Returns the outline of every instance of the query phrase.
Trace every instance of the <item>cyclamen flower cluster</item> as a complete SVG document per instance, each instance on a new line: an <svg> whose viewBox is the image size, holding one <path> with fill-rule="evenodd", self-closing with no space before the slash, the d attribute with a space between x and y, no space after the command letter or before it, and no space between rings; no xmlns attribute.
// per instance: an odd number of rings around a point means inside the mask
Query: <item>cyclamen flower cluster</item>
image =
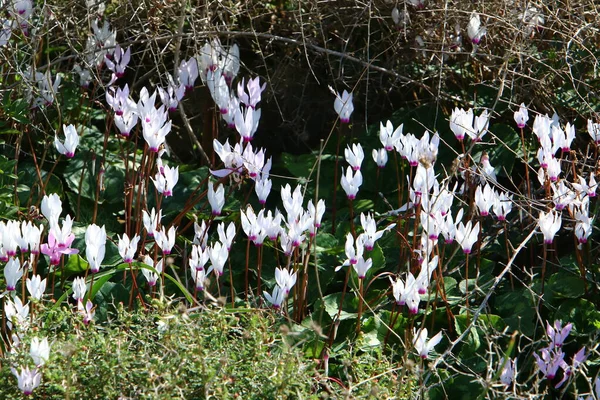
<svg viewBox="0 0 600 400"><path fill-rule="evenodd" d="M30 87L26 94L27 101L31 104L31 108L35 109L44 106L48 106L52 104L58 91L62 78L60 74L57 74L53 82L49 69L44 73L37 71L34 74L29 68L24 72L23 77L30 85ZM34 86L38 88L35 91L33 88Z"/></svg>
<svg viewBox="0 0 600 400"><path fill-rule="evenodd" d="M193 90L195 82L198 77L198 65L196 60L193 57L188 60L183 60L178 68L177 73L177 77L181 86L185 87L185 93L189 93Z"/></svg>
<svg viewBox="0 0 600 400"><path fill-rule="evenodd" d="M34 389L40 385L42 376L40 370L48 361L50 357L50 346L47 338L32 337L30 344L30 349L29 354L35 365L33 371L26 366L22 367L20 373L12 366L11 371L18 381L18 388L22 391L24 395L31 395ZM15 300L7 299L4 308L7 321L7 327L13 331L11 335L12 342L12 346L11 352L16 352L21 346L21 340L22 334L29 329L29 306L27 302L24 306L18 296L13 299Z"/></svg>
<svg viewBox="0 0 600 400"><path fill-rule="evenodd" d="M89 298L84 306L84 300L87 290L87 286L84 277L79 277L74 279L72 286L72 290L73 292L72 297L76 300L77 304L77 310L79 314L83 316L83 321L86 326L93 320L95 313L95 308L93 304Z"/></svg>
<svg viewBox="0 0 600 400"><path fill-rule="evenodd" d="M261 95L266 87L266 83L261 85L258 77L248 80L247 85L244 79L238 83L236 92L233 88L232 82L239 72L239 47L235 44L227 49L221 45L220 40L216 39L211 42L207 42L201 50L201 55L196 59L202 80L207 86L215 103L219 108L222 117L230 128L235 128L244 142L250 142L256 132L262 111L256 108L261 99Z"/></svg>
<svg viewBox="0 0 600 400"><path fill-rule="evenodd" d="M144 264L153 267L156 272L150 270L145 268L142 269L142 273L147 281L149 287L154 287L158 281L159 275L157 274L161 274L163 270L163 265L164 259L159 260L155 263L153 259L148 255L144 255Z"/></svg>
<svg viewBox="0 0 600 400"><path fill-rule="evenodd" d="M101 27L99 25L100 20L96 19L91 24L93 36L89 36L86 45L87 64L92 65L101 66L105 59L112 56L116 44L116 31L110 29L110 25L108 21L104 20Z"/></svg>
<svg viewBox="0 0 600 400"><path fill-rule="evenodd" d="M10 17L10 19L1 19L0 36L0 47L6 45L10 39L13 30L21 30L26 37L29 33L29 25L33 11L33 2L30 0L10 0L4 6Z"/></svg>
<svg viewBox="0 0 600 400"><path fill-rule="evenodd" d="M200 75L203 82L207 81L209 71L215 71L220 69L228 85L239 73L240 63L239 46L235 44L228 48L223 47L218 37L209 42L205 43L196 59Z"/></svg>
<svg viewBox="0 0 600 400"><path fill-rule="evenodd" d="M372 258L365 259L363 256L365 250L370 251L374 249L376 241L380 239L386 231L393 229L396 225L395 223L389 225L385 228L381 230L377 230L377 223L371 214L367 214L361 213L360 218L363 231L354 239L351 233L347 233L345 245L345 253L347 258L344 263L336 268L336 272L345 266L352 266L357 274L359 279L364 279L368 271L372 266Z"/></svg>
<svg viewBox="0 0 600 400"><path fill-rule="evenodd" d="M558 115L555 114L551 119L546 115L537 115L534 121L533 128L533 132L537 137L540 144L540 147L537 153L537 157L541 167L538 173L538 178L541 184L545 184L545 180L548 179L552 182L556 182L561 172L561 168L560 161L555 157L555 153L560 149L563 153L569 152L571 144L575 137L575 128L569 123L567 123L564 130L560 127Z"/></svg>
<svg viewBox="0 0 600 400"><path fill-rule="evenodd" d="M48 244L41 244L41 253L50 257L50 264L55 266L59 264L61 259L62 255L78 254L79 250L70 247L75 238L74 234L71 232L72 224L71 216L67 215L61 228L57 222L54 223L50 220L50 229L48 237Z"/></svg>
<svg viewBox="0 0 600 400"><path fill-rule="evenodd" d="M273 213L264 209L255 214L251 206L241 213L243 230L251 241L257 246L261 246L266 238L274 242L279 238L281 248L286 256L290 256L295 248L299 247L306 239L306 232L310 237L315 236L325 210L325 203L320 199L315 208L311 199L306 210L302 207L303 199L300 186L296 187L292 194L290 185L286 185L281 188L281 196L287 216L287 218L277 210Z"/></svg>
<svg viewBox="0 0 600 400"><path fill-rule="evenodd" d="M437 157L439 144L439 136L436 132L430 139L430 135L427 130L420 139L416 138L412 133L403 134L403 123L394 129L391 121L387 121L386 125L380 124L379 138L383 148L378 150L373 150L373 158L379 167L383 167L387 161L387 155L383 156L384 152L396 150L403 159L408 161L410 166L415 167L419 165L420 161L424 161L427 164L434 164Z"/></svg>
<svg viewBox="0 0 600 400"><path fill-rule="evenodd" d="M167 108L169 112L174 112L178 108L179 102L183 99L185 92L185 86L181 84L178 86L175 85L171 76L169 74L169 84L167 88L158 87L158 91L162 104Z"/></svg>
<svg viewBox="0 0 600 400"><path fill-rule="evenodd" d="M276 268L275 273L275 278L277 285L273 288L272 293L264 292L264 296L267 301L272 305L274 309L280 309L285 300L288 296L291 289L296 283L297 275L296 271L292 273L286 268Z"/></svg>
<svg viewBox="0 0 600 400"><path fill-rule="evenodd" d="M115 112L114 119L115 125L123 136L128 137L132 129L136 126L138 119L138 114L137 104L129 97L129 87L126 83L123 88L110 87L106 93L106 100L108 104L113 110Z"/></svg>
<svg viewBox="0 0 600 400"><path fill-rule="evenodd" d="M555 155L559 148L564 155L569 154L571 145L575 137L575 127L569 123L561 127L558 114L554 114L551 118L546 115L536 115L532 129L537 138L540 145L537 156L540 166L538 177L540 184L547 187L551 190L554 209L539 214L538 225L544 236L545 244L551 244L556 234L562 226L562 210L568 210L569 214L575 221L574 232L580 248L582 244L586 243L592 231L593 221L589 212L589 199L595 197L598 184L595 178L595 171L590 172L587 180L581 173L577 177L578 182L570 182L564 179L560 179L561 169L561 162ZM522 103L514 115L515 122L520 129L525 128L529 118L527 108ZM588 120L588 131L594 140L595 138L596 126Z"/></svg>
<svg viewBox="0 0 600 400"><path fill-rule="evenodd" d="M410 201L393 213L406 211L418 205L420 206L420 225L423 229L419 246L416 250L421 268L417 278L409 271L404 280L400 278L390 279L395 300L398 305L407 305L410 313L417 314L421 295L427 293L433 271L437 268L438 257L433 254L439 235L443 235L446 243L458 242L465 254L469 254L478 238L480 229L479 222L474 225L469 220L466 225L462 221L463 211L459 210L455 219L450 212L456 189L456 185L451 189L440 184L434 171L434 166L437 156L440 138L437 133L432 136L427 131L419 140L412 134L403 134L403 125L395 129L389 120L385 125L381 122L379 137L384 148L373 152L376 163L376 154L394 149L415 169L413 178L406 176L410 186L409 197ZM477 118L474 127L472 111L456 110L451 121L451 127L461 138L468 133L475 140L479 140L486 133L489 122L487 111ZM512 198L506 194L497 194L490 186L484 191L487 195L484 199L482 191L478 196L487 213L492 206L499 219L506 218L512 207ZM356 263L363 253L360 244L364 240L360 235L354 243L349 236L346 243L348 259L344 265ZM487 157L482 157L483 171L493 181L496 177Z"/></svg>
<svg viewBox="0 0 600 400"><path fill-rule="evenodd" d="M151 96L145 86L140 92L140 100L136 103L130 97L127 83L122 89L111 87L106 91L106 100L115 113L114 118L115 124L123 137L128 137L139 120L141 121L143 136L151 152L157 153L157 171L153 180L157 191L167 197L172 196L174 187L179 179L178 167L163 166L161 158L165 151L163 147L167 136L171 130L172 123L168 118L168 111L165 107L171 107L178 98L172 99L169 94L174 91L166 92L160 88L161 98L164 104L156 108L156 100L158 92L154 91Z"/></svg>
<svg viewBox="0 0 600 400"><path fill-rule="evenodd" d="M230 98L233 106L238 105L233 116L233 121L236 129L242 138L244 142L250 142L253 138L256 132L261 115L261 110L255 108L261 99L261 93L266 89L266 83L260 85L259 76L253 79L249 79L247 85L244 87L244 79L237 85L237 99L233 100L234 94ZM221 114L228 114L223 112L223 108L221 108Z"/></svg>
<svg viewBox="0 0 600 400"><path fill-rule="evenodd" d="M595 216L590 218L590 212L589 207L590 203L589 198L595 196L596 184L592 174L590 177L590 186L586 186L584 178L580 177L582 184L572 184L575 190L576 194L575 200L568 204L569 213L573 216L575 223L574 232L578 242L579 250L583 244L587 243L588 239L592 232L592 229Z"/></svg>
<svg viewBox="0 0 600 400"><path fill-rule="evenodd" d="M179 171L178 167L173 167L163 166L158 168L155 177L151 178L154 184L157 191L166 197L173 196L173 190L179 179ZM157 161L161 159L159 158Z"/></svg>
<svg viewBox="0 0 600 400"><path fill-rule="evenodd" d="M488 184L486 184L482 190L482 186L477 186L475 193L475 203L481 216L488 216L491 208L499 221L505 221L508 214L512 209L513 201L512 196L504 192L499 193Z"/></svg>
<svg viewBox="0 0 600 400"><path fill-rule="evenodd" d="M157 94L155 90L151 96L146 88L142 88L140 95L140 99L137 105L137 110L142 126L142 130L143 136L147 143L150 151L158 153L165 141L166 137L171 131L171 122L168 118L168 111L163 104L157 109L155 105Z"/></svg>
<svg viewBox="0 0 600 400"><path fill-rule="evenodd" d="M569 334L572 328L571 322L562 327L562 321L558 320L552 325L547 322L546 333L550 342L548 347L541 350L539 355L534 353L539 371L550 381L554 380L558 375L560 370L562 370L562 379L556 383L555 388L561 387L578 369L583 364L587 358L586 350L584 346L572 357L572 361L570 365L565 361L566 354L562 350L563 345Z"/></svg>
<svg viewBox="0 0 600 400"><path fill-rule="evenodd" d="M26 221L21 222L8 220L10 221L0 221L0 261L7 262L10 257L15 257L19 249L23 253L29 252L34 255L39 254L40 248L41 237L44 229L43 225L35 226L33 223Z"/></svg>
<svg viewBox="0 0 600 400"><path fill-rule="evenodd" d="M220 223L217 228L219 240L212 244L212 246L208 246L208 227L203 220L202 225L195 224L195 235L194 242L189 260L189 266L192 277L195 283L195 291L203 291L205 288L205 282L209 274L214 271L218 280L224 274L224 268L229 256L229 252L236 234L235 224L231 222L225 230L225 223ZM210 267L206 268L205 267L209 259L211 263Z"/></svg>
<svg viewBox="0 0 600 400"><path fill-rule="evenodd" d="M468 135L474 142L479 142L487 132L490 120L490 116L487 110L484 110L481 115L475 117L472 108L466 111L463 109L455 108L450 117L450 128L458 140L461 141Z"/></svg>
<svg viewBox="0 0 600 400"><path fill-rule="evenodd" d="M434 256L430 262L426 257L421 263L421 270L416 278L409 270L404 281L399 276L395 280L390 277L390 281L392 286L392 293L397 305L402 306L406 305L410 314L414 315L418 313L419 305L421 300L421 296L427 293L432 275L438 264L438 256Z"/></svg>
<svg viewBox="0 0 600 400"><path fill-rule="evenodd" d="M4 274L8 294L5 299L4 306L4 312L6 319L6 327L10 332L11 352L17 352L22 346L22 340L30 329L31 318L29 302L23 303L20 296L15 293L19 280L26 278L25 285L29 294L29 300L35 302L41 301L46 289L46 280L37 275L29 276L29 264L41 253L50 255L50 264L57 264L55 257L59 259L64 254L73 254L78 251L69 247L75 237L71 232L72 221L69 215L60 225L59 219L62 209L62 204L57 194L43 197L41 207L43 215L48 219L49 231L48 242L40 245L44 228L41 224L39 227L28 221L19 222L13 221L0 222L0 252L5 263ZM49 359L50 353L50 346L47 338L31 337L29 354L35 365L34 369L22 365L19 372L14 366L10 369L17 379L18 387L25 395L29 395L40 385L42 375L40 370ZM21 265L21 260L17 256L19 249L26 261Z"/></svg>
<svg viewBox="0 0 600 400"><path fill-rule="evenodd" d="M210 170L213 175L220 178L231 176L235 181L239 181L245 173L255 181L255 190L261 204L265 204L271 189L272 183L269 177L272 162L271 158L265 160L265 153L263 149L254 150L251 143L242 140L232 147L227 140L224 145L215 139L213 143L214 150L223 163L224 168L216 170Z"/></svg>

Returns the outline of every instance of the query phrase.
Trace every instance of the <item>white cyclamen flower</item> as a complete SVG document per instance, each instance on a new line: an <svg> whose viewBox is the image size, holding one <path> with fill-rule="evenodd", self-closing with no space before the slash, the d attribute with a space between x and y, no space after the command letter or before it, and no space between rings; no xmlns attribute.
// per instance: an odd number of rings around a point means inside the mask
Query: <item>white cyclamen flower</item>
<svg viewBox="0 0 600 400"><path fill-rule="evenodd" d="M72 125L63 125L63 130L65 137L64 144L59 140L57 135L55 135L55 146L58 152L64 155L69 158L74 157L74 153L79 143L79 136L74 126Z"/></svg>

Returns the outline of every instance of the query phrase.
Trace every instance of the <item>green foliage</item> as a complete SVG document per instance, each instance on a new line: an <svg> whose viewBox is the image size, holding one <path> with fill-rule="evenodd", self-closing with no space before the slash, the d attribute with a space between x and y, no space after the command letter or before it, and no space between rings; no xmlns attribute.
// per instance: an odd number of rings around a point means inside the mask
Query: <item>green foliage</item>
<svg viewBox="0 0 600 400"><path fill-rule="evenodd" d="M442 13L405 6L411 24L392 26L393 1L368 8L296 1L213 2L200 10L189 3L165 2L149 8L145 2L110 2L103 18L118 28L119 44L132 47L132 62L116 85L128 84L134 100L141 97L140 89L164 86L179 61L197 55L198 34L240 43L245 70L269 79L260 107L263 117L253 148L265 145L267 157L273 156L273 189L264 210L282 210L279 187L300 185L304 203L324 198L327 212L315 238L305 231L302 243L287 256L276 239L252 247L241 230L241 211L260 209L248 171L217 180L226 188L226 204L220 216L213 216L207 197L207 182L216 182L199 150L214 138L236 143L240 138L215 116L196 113L213 107L206 89L195 88L170 117L173 127L160 162L180 169L173 196L161 196L152 181L160 171L157 154L147 148L139 125L128 137L117 135L113 113L105 104L110 71L91 67L92 86L81 89L72 66L93 67L95 54L85 49L95 12L80 5L50 1L36 8L30 37L15 27L11 41L1 49L7 61L0 69L3 91L0 107L0 219L43 223L45 244L50 225L38 213L43 196L55 192L63 201L62 215L74 216L72 247L80 251L51 266L44 255L27 260L26 277L34 270L49 282L43 300L30 303L32 327L20 340L27 345L33 334L52 338L52 358L43 370L43 385L34 392L41 398L378 398L577 397L590 386L583 379L597 375L599 364L593 353L563 386L542 378L533 356L549 345L546 325L558 319L573 326L564 350L569 363L578 348L595 349L600 321L597 233L585 245L573 246L576 211L562 210L564 230L553 246L542 246L540 239L526 235L536 229L538 212L555 208L550 182L536 185L538 143L529 127L516 131L512 116L515 105L524 100L533 114L553 111L577 125L578 138L571 153L561 155L564 181L597 174L598 148L585 134L585 119L598 108L597 39L595 14L572 12L588 6L577 1L562 8L539 7L551 29L532 28L520 9L506 14L504 2L482 2L489 33L480 46L454 42L473 7L458 1ZM380 170L370 159L371 150L380 149L379 126L389 120L406 135L440 134L438 153L419 159L420 166L433 165L437 181L454 195L450 215L464 209L463 221L480 222L481 232L471 255L466 257L457 243L444 243L441 237L431 247L441 259L412 312L395 297L389 282L420 275L427 236L419 218L429 211L409 200L416 169L392 151L387 166ZM195 291L189 268L192 245L206 239L211 247L218 239L216 224L232 222L238 231L222 276L208 275L204 289ZM360 213L373 215L378 229L390 228L365 255L373 264L361 282L351 265L335 270L346 261L346 236L364 233ZM457 141L447 122L455 107L489 108L492 119L483 142ZM475 186L486 180L496 189L513 194L514 208L507 221L478 216L474 198ZM363 182L357 198L349 202L339 184L340 171L347 168L343 149L358 142L364 147ZM11 336L5 320L0 397L21 398L8 367L30 364L25 345L10 353ZM352 88L357 105L351 124L331 126L333 97L324 88L328 85ZM90 274L84 233L92 222L105 227L108 239L100 273ZM144 228L142 211L163 210L159 228L177 228L175 246L168 255L160 253L151 229ZM267 310L266 291L274 292L277 268L287 268L299 278L280 309ZM141 262L123 263L117 244L124 233L142 236L136 256L150 255L164 263L164 272ZM84 278L95 313L90 327L71 308L74 278ZM74 157L59 156L52 142L63 137L63 124L74 124L81 140ZM507 352L519 362L518 384L508 387L498 382L502 358ZM427 326L429 338L441 331L443 339L422 359L415 350L415 331ZM63 80L58 90L42 90L35 72ZM483 176L484 153L488 155L498 180ZM271 141L272 132L293 125L294 135ZM156 287L149 287L143 275L149 271L161 276ZM201 238L193 233L195 222L210 226ZM322 149L308 143L329 134ZM589 196L592 216L598 214L599 202ZM290 32L302 32L302 41L289 37ZM215 159L210 168L221 168L223 160ZM46 95L35 107L31 98Z"/></svg>
<svg viewBox="0 0 600 400"><path fill-rule="evenodd" d="M51 358L42 368L44 376L42 384L35 392L37 396L49 399L80 398L115 398L123 396L147 399L176 398L201 398L213 396L220 398L321 398L319 394L327 392L334 397L346 393L362 397L374 392L387 396L408 392L405 385L398 380L399 369L378 352L343 353L338 356L344 368L332 367L333 372L339 372L339 380L331 380L319 377L314 360L304 358L298 346L293 344L287 326L271 314L258 311L235 313L210 308L198 313L189 314L183 306L173 308L156 301L155 306L162 310L127 312L118 302L107 323L84 326L76 315L66 307L41 311L45 322L42 329L34 334L39 337L49 336L51 344ZM16 399L22 396L16 386L16 380L9 368L11 362L29 357L18 350L0 368L0 396L5 399ZM30 335L21 338L23 343L29 343Z"/></svg>

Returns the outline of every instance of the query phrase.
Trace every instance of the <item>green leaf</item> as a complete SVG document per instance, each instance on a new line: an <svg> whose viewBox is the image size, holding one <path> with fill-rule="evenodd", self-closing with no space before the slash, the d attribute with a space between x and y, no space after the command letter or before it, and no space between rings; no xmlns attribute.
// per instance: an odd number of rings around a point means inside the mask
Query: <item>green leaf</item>
<svg viewBox="0 0 600 400"><path fill-rule="evenodd" d="M592 302L584 299L570 299L563 302L555 312L553 320L562 320L563 323L572 322L574 326L574 333L585 336L591 334L596 331L596 326L600 320L600 312Z"/></svg>
<svg viewBox="0 0 600 400"><path fill-rule="evenodd" d="M506 325L504 321L500 316L492 314L481 314L479 317L478 322L487 328L492 328L498 331L503 331Z"/></svg>
<svg viewBox="0 0 600 400"><path fill-rule="evenodd" d="M581 277L565 274L560 272L551 276L546 285L546 290L552 290L553 298L560 299L569 298L573 299L581 297L585 295L585 283ZM548 301L552 301L549 298Z"/></svg>
<svg viewBox="0 0 600 400"><path fill-rule="evenodd" d="M16 129L3 129L5 130L0 130L0 134L6 135L11 134L21 134L22 132Z"/></svg>
<svg viewBox="0 0 600 400"><path fill-rule="evenodd" d="M76 154L74 158L67 160L64 173L65 180L70 190L79 195L94 202L96 201L96 195L100 162L92 160L89 153L82 151ZM111 204L123 203L124 195L123 191L125 171L121 168L107 165L103 177L103 184L98 193L98 204L104 203L105 201Z"/></svg>
<svg viewBox="0 0 600 400"><path fill-rule="evenodd" d="M325 310L330 317L334 320L338 314L339 306L341 298L341 292L328 295L324 297L324 304ZM351 302L350 300L353 296L347 292L346 294L340 315L340 320L353 319L357 319L357 314L353 311L357 308L351 306ZM320 307L320 300L317 302Z"/></svg>
<svg viewBox="0 0 600 400"><path fill-rule="evenodd" d="M497 175L502 176L511 177L512 172L516 159L523 159L523 151L519 134L511 126L504 124L494 124L490 130L492 132L496 135L498 143L495 147L490 150L490 163L495 169Z"/></svg>
<svg viewBox="0 0 600 400"><path fill-rule="evenodd" d="M322 232L318 232L316 238L316 245L317 251L326 251L331 249L335 247L339 244L338 239L334 236L328 233Z"/></svg>
<svg viewBox="0 0 600 400"><path fill-rule="evenodd" d="M360 350L366 352L376 348L380 348L384 340L385 336L381 334L380 329L380 323L378 318L370 317L365 320L361 326L361 333L358 338L357 343Z"/></svg>
<svg viewBox="0 0 600 400"><path fill-rule="evenodd" d="M468 355L472 355L478 350L481 345L480 336L477 327L472 327L466 337L462 345L461 353ZM460 315L455 315L455 327L457 334L461 335L472 321L472 315L467 316L468 315L464 314Z"/></svg>
<svg viewBox="0 0 600 400"><path fill-rule="evenodd" d="M177 280L167 273L165 273L164 276L177 286L181 292L186 298L187 300L190 304L194 304L195 303L193 297L187 289ZM156 274L156 270L152 268L146 268L153 270Z"/></svg>
<svg viewBox="0 0 600 400"><path fill-rule="evenodd" d="M374 275L378 272L386 268L386 262L384 254L381 248L377 242L372 251L366 251L364 257L372 259L372 266L367 273L367 278L366 276L367 282Z"/></svg>
<svg viewBox="0 0 600 400"><path fill-rule="evenodd" d="M74 254L69 256L67 263L65 264L64 271L65 278L75 275L84 273L88 269L89 265L86 260L85 260L78 254ZM56 275L61 277L62 273L61 270L58 268Z"/></svg>
<svg viewBox="0 0 600 400"><path fill-rule="evenodd" d="M502 316L510 331L518 330L525 335L532 336L535 331L536 316L535 314L536 306L530 296L526 289L518 289L516 290L511 290L506 293L497 296L493 301L497 314Z"/></svg>
<svg viewBox="0 0 600 400"><path fill-rule="evenodd" d="M449 375L445 370L447 378L442 380L439 385L435 385L429 392L428 394L432 400L438 400L450 398L454 400L470 400L475 399L480 395L484 393L485 389L480 383L471 376L456 374ZM451 392L451 397L447 396Z"/></svg>
<svg viewBox="0 0 600 400"><path fill-rule="evenodd" d="M79 196L74 192L67 191L66 194L74 214L77 218L78 223L83 224L85 228L94 221L94 201L82 196ZM96 207L96 222L105 225L108 236L111 236L109 232L121 232L124 226L119 222L118 213L123 212L122 208L110 203L99 203ZM109 261L105 261L102 265L115 265L114 258ZM76 246L84 251L86 246ZM114 243L110 248L115 248ZM108 241L106 246L109 247ZM82 232L83 236L86 233Z"/></svg>
<svg viewBox="0 0 600 400"><path fill-rule="evenodd" d="M367 212L373 210L374 206L374 204L373 200L367 199L361 199L359 200L355 200L353 204L354 211L354 215L358 215L362 212Z"/></svg>
<svg viewBox="0 0 600 400"><path fill-rule="evenodd" d="M98 307L97 312L97 318L101 320L105 319L108 308L113 307L119 303L128 304L130 296L130 291L121 282L117 283L108 281L103 284L95 295L94 302Z"/></svg>
<svg viewBox="0 0 600 400"><path fill-rule="evenodd" d="M104 284L110 280L116 271L117 270L112 270L112 273L109 273L102 276L97 279L93 282L93 286L90 291L90 298L95 298L95 297L98 292L103 286Z"/></svg>
<svg viewBox="0 0 600 400"><path fill-rule="evenodd" d="M307 178L313 168L316 164L317 158L317 154L312 153L308 154L298 155L294 155L287 153L281 153L281 162L290 173L294 176L300 178L300 177ZM328 158L330 157L334 159L334 156L327 156Z"/></svg>

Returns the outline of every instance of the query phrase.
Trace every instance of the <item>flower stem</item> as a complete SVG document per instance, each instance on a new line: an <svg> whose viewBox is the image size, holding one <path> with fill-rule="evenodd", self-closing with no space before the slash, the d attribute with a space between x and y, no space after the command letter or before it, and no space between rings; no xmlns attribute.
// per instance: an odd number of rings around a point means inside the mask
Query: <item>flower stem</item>
<svg viewBox="0 0 600 400"><path fill-rule="evenodd" d="M469 253L466 253L465 272L465 288L466 308L467 322L468 324L469 316Z"/></svg>
<svg viewBox="0 0 600 400"><path fill-rule="evenodd" d="M235 306L235 296L233 282L233 273L231 265L231 257L228 257L229 270L230 280L230 291L232 308L236 307Z"/></svg>
<svg viewBox="0 0 600 400"><path fill-rule="evenodd" d="M510 244L508 236L508 225L506 221L506 220L503 221L505 241L507 257L507 261L511 259L510 254ZM514 285L513 274L511 273L510 272L509 277L510 277L511 289L515 290L514 289Z"/></svg>
<svg viewBox="0 0 600 400"><path fill-rule="evenodd" d="M524 136L524 131L521 127L520 131L523 150L523 159L525 166L525 174L527 189L527 198L531 198L531 188L529 174L528 156L525 139ZM530 209L531 210L531 207L529 207ZM531 216L531 211L530 213Z"/></svg>
<svg viewBox="0 0 600 400"><path fill-rule="evenodd" d="M247 240L246 255L245 276L245 296L246 300L248 300L249 286L249 257L250 243L250 239Z"/></svg>
<svg viewBox="0 0 600 400"><path fill-rule="evenodd" d="M257 295L259 303L260 305L261 301L261 283L262 263L263 249L263 245L260 245L257 249L257 256L258 260L257 265Z"/></svg>
<svg viewBox="0 0 600 400"><path fill-rule="evenodd" d="M547 244L544 240L543 250L543 254L542 271L541 288L541 292L542 296L544 292L544 288L545 280L544 282L546 269L547 251Z"/></svg>
<svg viewBox="0 0 600 400"><path fill-rule="evenodd" d="M364 294L364 289L363 280L365 279L359 278L359 299L358 312L357 321L356 334L360 333L361 329L361 320L363 308Z"/></svg>
<svg viewBox="0 0 600 400"><path fill-rule="evenodd" d="M333 195L332 203L333 207L332 214L332 235L335 235L336 225L336 216L337 206L336 202L337 198L338 176L339 170L338 172L339 166L339 152L341 141L343 125L341 123L337 132L336 157L335 159Z"/></svg>
<svg viewBox="0 0 600 400"><path fill-rule="evenodd" d="M354 221L354 215L353 200L351 199L349 199L350 219L351 230L353 238L356 239L357 236L356 233Z"/></svg>

